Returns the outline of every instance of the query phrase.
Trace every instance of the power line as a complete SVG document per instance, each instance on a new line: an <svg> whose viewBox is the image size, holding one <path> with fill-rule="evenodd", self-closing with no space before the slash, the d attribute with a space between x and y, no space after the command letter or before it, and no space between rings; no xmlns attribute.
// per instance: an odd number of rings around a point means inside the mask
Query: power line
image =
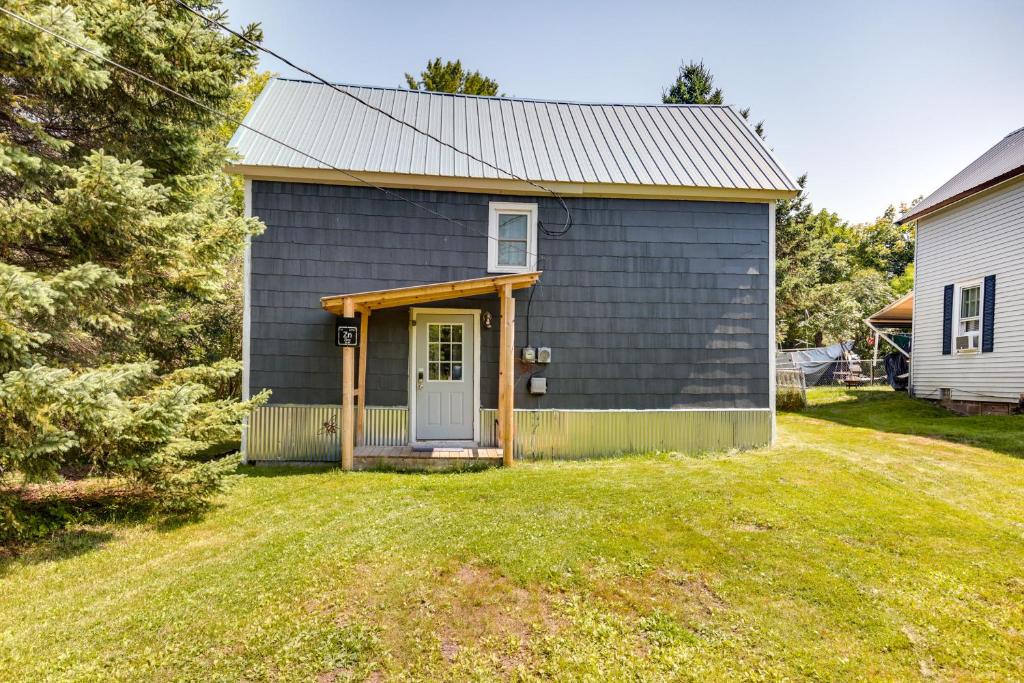
<svg viewBox="0 0 1024 683"><path fill-rule="evenodd" d="M461 228L499 242L498 238L484 233L470 225L448 216L412 199L403 196L387 188L378 185L351 172L336 166L256 128L236 118L155 80L150 77L107 57L15 12L0 6L1 12L55 38L68 45L91 56L100 61L136 77L167 93L185 100L202 109L228 122L250 131L326 167L341 173L350 179L379 191L390 197L407 203ZM535 257L539 255L526 249L526 254Z"/></svg>
<svg viewBox="0 0 1024 683"><path fill-rule="evenodd" d="M356 101L383 116L420 134L437 143L505 175L552 195L561 205L566 214L565 224L560 231L547 230L538 219L541 230L550 236L560 236L568 232L573 226L571 212L562 197L553 190L498 166L480 157L458 147L382 109L371 104L359 96L328 81L312 71L300 66L271 49L253 41L224 23L208 17L182 0L170 0L180 7L204 21L210 26L227 32L251 47L275 58L292 68L312 78L335 91Z"/></svg>

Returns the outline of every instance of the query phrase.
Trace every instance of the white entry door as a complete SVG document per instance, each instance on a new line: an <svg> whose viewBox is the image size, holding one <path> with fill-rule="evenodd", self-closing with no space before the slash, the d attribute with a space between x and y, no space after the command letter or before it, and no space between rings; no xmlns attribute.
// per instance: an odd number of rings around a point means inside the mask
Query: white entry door
<svg viewBox="0 0 1024 683"><path fill-rule="evenodd" d="M476 369L474 363L476 336L475 318L474 314L421 313L416 314L413 385L415 406L415 441L474 440L474 418L476 410Z"/></svg>

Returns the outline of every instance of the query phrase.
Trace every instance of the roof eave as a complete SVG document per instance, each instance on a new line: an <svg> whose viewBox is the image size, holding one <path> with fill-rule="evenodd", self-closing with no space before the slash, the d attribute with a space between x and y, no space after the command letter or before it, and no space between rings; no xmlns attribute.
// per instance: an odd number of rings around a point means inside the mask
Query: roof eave
<svg viewBox="0 0 1024 683"><path fill-rule="evenodd" d="M1024 165L1020 165L1009 171L970 188L922 210L913 210L908 214L897 219L896 224L901 225L911 221L915 221L967 199L971 197L1024 174Z"/></svg>
<svg viewBox="0 0 1024 683"><path fill-rule="evenodd" d="M542 196L550 194L519 180L452 176L385 173L366 171L341 171L332 169L253 165L238 163L224 166L225 172L250 179L274 182L299 182L344 185L366 185L392 188L483 193L503 193L532 196ZM562 197L587 197L723 201L764 202L795 198L800 190L784 188L740 188L611 183L594 183L541 180L536 181Z"/></svg>

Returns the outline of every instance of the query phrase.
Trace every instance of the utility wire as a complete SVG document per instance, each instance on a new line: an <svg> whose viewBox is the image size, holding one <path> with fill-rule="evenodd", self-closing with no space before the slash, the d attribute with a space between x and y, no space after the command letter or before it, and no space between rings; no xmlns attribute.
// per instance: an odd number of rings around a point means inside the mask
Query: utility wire
<svg viewBox="0 0 1024 683"><path fill-rule="evenodd" d="M292 68L312 78L335 91L356 101L383 116L402 125L427 138L498 172L534 187L554 197L560 204L566 215L565 223L560 230L548 230L538 221L541 231L550 236L558 236L566 234L573 226L572 215L563 198L553 190L498 166L480 157L458 147L382 109L371 104L359 96L328 81L312 71L300 66L278 53L254 41L227 25L202 13L182 0L170 0L177 5L204 21L211 27L220 29L232 35L250 47L273 57Z"/></svg>
<svg viewBox="0 0 1024 683"><path fill-rule="evenodd" d="M336 166L318 157L262 131L234 117L176 90L72 40L9 9L0 6L0 12L51 36L70 46L91 56L100 61L136 77L167 93L185 100L202 109L228 122L236 125L324 166L341 173L350 179L379 191L390 197L404 202L470 232L474 232L500 243L498 238L484 233L470 225L446 215L384 187L378 185L351 172ZM526 249L527 254L537 258L537 254Z"/></svg>

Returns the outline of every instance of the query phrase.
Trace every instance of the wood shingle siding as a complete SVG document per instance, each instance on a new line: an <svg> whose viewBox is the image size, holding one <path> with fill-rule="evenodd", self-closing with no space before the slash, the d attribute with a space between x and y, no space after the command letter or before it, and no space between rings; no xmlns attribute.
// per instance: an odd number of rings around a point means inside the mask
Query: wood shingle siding
<svg viewBox="0 0 1024 683"><path fill-rule="evenodd" d="M529 318L530 344L554 349L551 365L529 367L550 379L547 396L529 396L520 366L515 401L517 409L767 408L769 403L768 204L760 203L570 198L575 227L563 238L539 237L541 281L536 288ZM418 190L401 193L469 225L470 232L366 187L253 181L252 211L266 222L268 231L252 240L250 388L272 388L274 403L337 404L340 400L340 354L333 344L333 317L320 309L320 296L487 276L488 201L536 201L542 223L560 226L565 213L554 199ZM369 328L368 405L407 405L408 311L400 309L375 312ZM497 325L481 332L481 396L484 408L493 407L497 389ZM528 291L516 292L516 349L526 344ZM478 307L498 318L497 297L445 302L444 307Z"/></svg>

